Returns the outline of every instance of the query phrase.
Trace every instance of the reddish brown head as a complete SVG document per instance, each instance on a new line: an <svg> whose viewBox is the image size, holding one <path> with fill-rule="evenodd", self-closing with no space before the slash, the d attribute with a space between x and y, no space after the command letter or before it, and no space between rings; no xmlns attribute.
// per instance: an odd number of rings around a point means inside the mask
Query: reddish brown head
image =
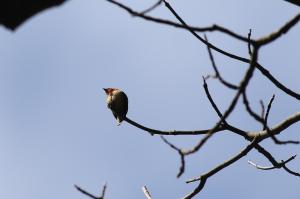
<svg viewBox="0 0 300 199"><path fill-rule="evenodd" d="M114 90L119 90L115 88L103 88L103 89L107 95L111 95Z"/></svg>

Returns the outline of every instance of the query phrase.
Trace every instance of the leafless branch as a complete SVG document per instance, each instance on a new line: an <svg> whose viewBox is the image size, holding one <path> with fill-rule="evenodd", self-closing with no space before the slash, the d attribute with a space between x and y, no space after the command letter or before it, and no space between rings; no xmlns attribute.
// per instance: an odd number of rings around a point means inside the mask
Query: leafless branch
<svg viewBox="0 0 300 199"><path fill-rule="evenodd" d="M243 95L243 101L247 111L251 116L259 122L262 123L264 132L267 132L269 137L271 137L273 141L277 144L299 144L299 142L298 141L290 140L286 141L282 141L278 140L274 134L271 131L267 124L268 118L272 103L274 101L275 95L273 95L268 105L266 113L262 118L253 111L250 106L246 95L246 92L244 92ZM264 111L264 108L263 109Z"/></svg>
<svg viewBox="0 0 300 199"><path fill-rule="evenodd" d="M228 52L221 49L208 42L207 42L202 38L192 29L188 26L185 22L176 12L171 6L168 2L164 1L166 6L170 11L182 24L185 28L186 29L193 34L196 38L207 46L208 46L212 49L226 56L239 61L246 63L250 63L251 61L250 59L244 58ZM281 83L274 77L271 75L269 71L265 69L262 65L257 62L255 64L257 69L266 77L278 88L280 89L287 94L299 100L300 100L300 94L297 93L288 88ZM253 41L252 44L253 45L257 47L263 44ZM294 25L297 23L296 22L292 23L291 23L287 31ZM248 38L247 37L247 42L249 42Z"/></svg>
<svg viewBox="0 0 300 199"><path fill-rule="evenodd" d="M248 52L251 57L252 55L251 44L250 40L251 42L251 35L252 31L253 30L249 29L248 38Z"/></svg>
<svg viewBox="0 0 300 199"><path fill-rule="evenodd" d="M204 130L186 131L172 130L174 131L162 131L154 129L149 128L142 125L132 120L127 117L123 120L134 126L151 134L152 135L201 135L209 133L212 130L210 129ZM225 129L222 125L218 127L220 128L215 129L214 132L224 131Z"/></svg>
<svg viewBox="0 0 300 199"><path fill-rule="evenodd" d="M142 15L144 15L150 12L159 6L163 1L162 0L158 0L156 3L147 9L139 13Z"/></svg>
<svg viewBox="0 0 300 199"><path fill-rule="evenodd" d="M268 119L269 113L271 109L272 104L275 98L275 96L274 94L270 100L269 104L268 104L266 113L263 124L263 130L267 130L266 131L272 139L276 144L297 144L300 142L291 140L285 141L281 141L276 138L276 136L271 133L267 123L268 123Z"/></svg>
<svg viewBox="0 0 300 199"><path fill-rule="evenodd" d="M255 68L255 64L257 59L257 49L255 48L254 47L252 60L248 69L246 72L244 77L239 86L239 90L236 93L229 106L222 116L217 124L212 128L211 132L207 133L203 139L192 149L188 151L185 152L185 154L191 154L197 152L206 142L214 133L219 127L222 123L226 122L226 119L231 113L235 107L240 96L242 92L243 92L251 78Z"/></svg>
<svg viewBox="0 0 300 199"><path fill-rule="evenodd" d="M101 195L100 198L104 199L105 194L107 186L107 183L105 183L102 189Z"/></svg>
<svg viewBox="0 0 300 199"><path fill-rule="evenodd" d="M133 16L138 17L145 20L150 21L161 24L175 27L177 28L186 29L186 27L181 24L168 20L163 19L159 18L152 17L147 15L142 12L138 12L123 4L114 0L106 0L106 1L115 5L123 9ZM189 26L196 32L211 32L218 31L222 33L226 34L232 37L244 42L248 42L248 38L238 34L226 28L216 24L213 25L208 27L201 27ZM251 40L251 44L253 41L254 40Z"/></svg>
<svg viewBox="0 0 300 199"><path fill-rule="evenodd" d="M239 87L235 85L230 83L223 79L219 72L214 59L213 55L209 46L207 46L208 51L209 55L213 68L215 72L215 77L219 79L221 83L222 83L229 88L237 90ZM205 34L204 36L207 43L208 41L208 40Z"/></svg>
<svg viewBox="0 0 300 199"><path fill-rule="evenodd" d="M182 152L183 151L171 143L165 138L162 136L161 135L161 139L169 146L173 149L175 150L179 153L181 161L181 166L179 167L179 171L177 175L177 179L178 178L184 173L185 169L185 154Z"/></svg>
<svg viewBox="0 0 300 199"><path fill-rule="evenodd" d="M252 136L251 137L251 133L244 132L241 130L234 127L227 123L224 126L230 131L235 132L239 135L243 136L246 139L250 141L254 139L253 135L256 136L261 134L260 132L252 134ZM275 167L279 167L280 163L278 163L272 155L266 150L257 143L255 146L255 149L260 153L266 157L274 166ZM206 83L204 85L205 91L210 101L210 102L217 113L218 113L219 117L222 116L216 105L210 95L207 85L205 85ZM283 167L286 171L294 175L295 172L293 173ZM247 105L245 106L249 106L249 105L248 102L246 102ZM269 136L271 135L269 134L268 134ZM249 108L251 111L250 107ZM247 99L245 100L247 101ZM245 95L245 92L244 93Z"/></svg>
<svg viewBox="0 0 300 199"><path fill-rule="evenodd" d="M270 100L269 105L268 103L266 114L264 120L263 126L263 130L266 130L268 125L267 126L268 120L268 118L271 107L273 102L275 98L275 96L274 94Z"/></svg>
<svg viewBox="0 0 300 199"><path fill-rule="evenodd" d="M280 167L280 163L275 160L275 159L268 151L258 144L255 147L259 153L263 154L272 164L275 167ZM285 164L282 167L283 169L292 175L296 176L300 176L300 174L291 170L288 168L287 168Z"/></svg>
<svg viewBox="0 0 300 199"><path fill-rule="evenodd" d="M298 112L290 116L272 128L270 128L270 133L274 134L272 135L277 135L279 134L292 125L300 121L300 112ZM248 135L249 137L253 137L257 134L260 134L262 140L263 140L270 137L267 131L265 130L258 132L249 132Z"/></svg>
<svg viewBox="0 0 300 199"><path fill-rule="evenodd" d="M299 22L300 18L300 14L299 12L296 16L289 21L283 26L276 31L267 36L262 38L258 40L257 41L258 45L265 45L274 41L284 34L286 34L293 26Z"/></svg>
<svg viewBox="0 0 300 199"><path fill-rule="evenodd" d="M142 190L147 199L152 199L151 195L146 186L144 186L143 185Z"/></svg>
<svg viewBox="0 0 300 199"><path fill-rule="evenodd" d="M261 117L262 119L265 115L265 108L264 104L262 100L258 101L260 102L261 108Z"/></svg>
<svg viewBox="0 0 300 199"><path fill-rule="evenodd" d="M261 123L264 123L265 122L264 119L254 112L250 106L247 96L246 91L246 89L243 93L243 102L245 106L247 111L249 114L250 115L256 120Z"/></svg>
<svg viewBox="0 0 300 199"><path fill-rule="evenodd" d="M73 186L78 190L78 191L87 196L93 199L104 199L105 192L107 187L107 186L106 182L103 186L101 195L98 197L88 192L82 188L76 185Z"/></svg>
<svg viewBox="0 0 300 199"><path fill-rule="evenodd" d="M286 165L283 165L283 168L289 173L295 176L300 177L300 173L296 172L293 171L286 167Z"/></svg>
<svg viewBox="0 0 300 199"><path fill-rule="evenodd" d="M204 186L207 179L220 171L225 168L229 166L243 157L248 154L249 151L254 148L257 143L258 139L256 138L254 138L252 142L244 149L239 153L233 157L221 164L216 167L208 172L204 174L199 177L186 181L186 183L192 183L190 182L200 181L199 185L198 186L195 190L186 196L185 195L184 199L189 199L191 198L201 191Z"/></svg>
<svg viewBox="0 0 300 199"><path fill-rule="evenodd" d="M284 92L288 95L295 98L295 99L300 100L300 94L299 94L296 92L292 90L285 86L280 82L273 76L272 75L270 72L261 65L258 62L256 66L259 71L267 78L278 88Z"/></svg>
<svg viewBox="0 0 300 199"><path fill-rule="evenodd" d="M248 163L257 168L257 169L264 170L270 170L277 169L281 168L296 157L296 155L291 156L289 159L288 159L284 161L282 159L281 163L278 163L280 164L274 166L270 166L266 167L267 166L261 166L249 160L248 159Z"/></svg>
<svg viewBox="0 0 300 199"><path fill-rule="evenodd" d="M218 108L211 96L209 91L208 86L206 82L205 78L203 78L203 87L205 91L206 95L215 111L219 117L219 118L223 118L221 117L223 116L221 112ZM225 124L227 123L225 119L223 123Z"/></svg>

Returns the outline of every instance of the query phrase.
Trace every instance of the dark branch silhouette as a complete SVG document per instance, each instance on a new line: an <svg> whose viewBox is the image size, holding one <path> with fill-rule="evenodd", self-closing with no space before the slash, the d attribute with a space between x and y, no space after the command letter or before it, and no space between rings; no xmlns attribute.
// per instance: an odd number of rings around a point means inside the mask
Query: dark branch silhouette
<svg viewBox="0 0 300 199"><path fill-rule="evenodd" d="M209 133L211 130L212 129L203 130L185 131L177 130L167 131L163 131L149 128L142 125L132 120L127 117L123 120L134 126L151 134L152 135L201 135ZM215 132L217 132L225 130L225 128L221 125L219 128L215 129L214 133Z"/></svg>
<svg viewBox="0 0 300 199"><path fill-rule="evenodd" d="M248 163L257 168L257 169L264 170L270 170L282 168L283 166L292 160L295 159L296 155L291 156L289 159L288 159L284 161L282 159L282 162L275 166L268 166L270 167L261 166L249 160Z"/></svg>
<svg viewBox="0 0 300 199"><path fill-rule="evenodd" d="M93 199L104 199L105 194L107 186L106 182L103 186L102 191L100 196L96 196L92 194L80 187L76 185L73 186L78 190L78 191L87 196Z"/></svg>

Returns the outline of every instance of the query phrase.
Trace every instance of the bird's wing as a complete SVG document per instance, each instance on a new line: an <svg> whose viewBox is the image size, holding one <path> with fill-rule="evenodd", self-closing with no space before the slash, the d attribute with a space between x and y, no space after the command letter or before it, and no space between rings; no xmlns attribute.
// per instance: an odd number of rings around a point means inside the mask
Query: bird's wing
<svg viewBox="0 0 300 199"><path fill-rule="evenodd" d="M113 111L112 112L116 120L118 120L118 114Z"/></svg>
<svg viewBox="0 0 300 199"><path fill-rule="evenodd" d="M124 104L122 112L124 115L123 116L125 117L128 111L128 99L127 95L123 92L121 94L123 99L125 103L125 106Z"/></svg>

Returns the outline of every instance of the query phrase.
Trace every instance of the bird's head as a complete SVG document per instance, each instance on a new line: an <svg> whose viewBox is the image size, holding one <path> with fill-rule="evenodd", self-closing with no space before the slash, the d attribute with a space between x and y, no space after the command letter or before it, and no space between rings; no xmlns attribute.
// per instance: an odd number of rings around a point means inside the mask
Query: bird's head
<svg viewBox="0 0 300 199"><path fill-rule="evenodd" d="M113 88L103 88L103 89L107 95L111 95L113 92L114 91L119 89Z"/></svg>

